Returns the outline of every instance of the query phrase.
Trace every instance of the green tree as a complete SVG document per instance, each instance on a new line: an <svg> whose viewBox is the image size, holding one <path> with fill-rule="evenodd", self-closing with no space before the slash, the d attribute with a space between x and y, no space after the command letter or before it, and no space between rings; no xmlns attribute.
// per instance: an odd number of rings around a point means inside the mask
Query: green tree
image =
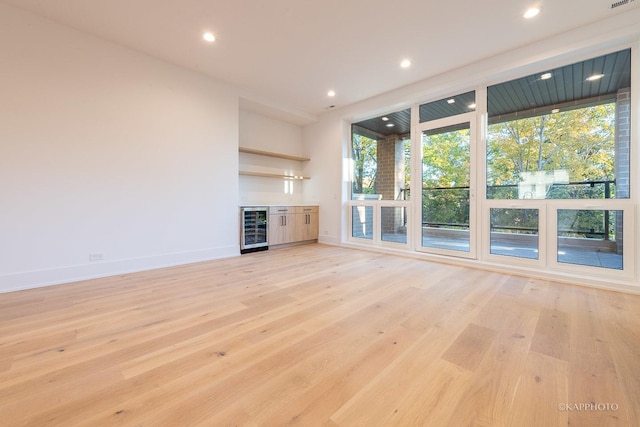
<svg viewBox="0 0 640 427"><path fill-rule="evenodd" d="M554 114L549 114L497 123L489 126L487 138L487 186L508 186L512 187L491 189L487 196L491 198L517 198L516 185L520 182L525 172L545 171L550 172L561 170L568 171L570 182L585 182L614 180L615 141L614 134L615 106L613 102ZM604 197L604 187L600 185L596 191L555 186L547 197L552 198L585 198Z"/></svg>
<svg viewBox="0 0 640 427"><path fill-rule="evenodd" d="M423 135L423 169L422 173L423 185L423 223L436 224L457 224L464 228L468 227L469 221L470 148L470 129L437 129Z"/></svg>
<svg viewBox="0 0 640 427"><path fill-rule="evenodd" d="M352 152L353 168L352 193L357 194L371 194L375 193L375 188L377 168L377 140L353 132L352 135Z"/></svg>
<svg viewBox="0 0 640 427"><path fill-rule="evenodd" d="M469 129L463 129L454 131L435 131L429 134L425 134L423 138L423 186L428 188L443 187L463 187L469 185L469 161L470 163Z"/></svg>

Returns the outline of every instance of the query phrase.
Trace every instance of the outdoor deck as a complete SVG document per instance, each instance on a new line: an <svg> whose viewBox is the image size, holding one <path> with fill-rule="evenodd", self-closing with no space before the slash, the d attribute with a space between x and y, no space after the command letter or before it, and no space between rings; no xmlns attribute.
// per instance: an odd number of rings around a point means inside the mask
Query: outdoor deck
<svg viewBox="0 0 640 427"><path fill-rule="evenodd" d="M571 244L565 244L566 239L558 246L557 261L561 263L573 264L620 270L623 268L623 254L612 252L606 244L598 245L598 239L571 239ZM505 233L491 233L491 254L519 258L538 259L538 249L537 236L527 235L505 235ZM468 231L460 230L447 230L439 229L435 232L425 227L423 231L422 246L428 248L443 249L464 252L469 252L469 240ZM381 240L390 242L407 243L407 236L403 234L384 234ZM372 239L372 235L365 235L361 238Z"/></svg>

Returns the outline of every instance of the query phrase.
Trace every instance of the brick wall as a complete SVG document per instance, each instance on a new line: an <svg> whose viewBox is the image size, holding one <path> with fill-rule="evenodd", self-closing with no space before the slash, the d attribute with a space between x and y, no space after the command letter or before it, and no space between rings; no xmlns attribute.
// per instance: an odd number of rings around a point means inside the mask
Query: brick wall
<svg viewBox="0 0 640 427"><path fill-rule="evenodd" d="M376 189L377 193L382 195L382 200L397 200L402 198L402 191L404 187L405 168L404 155L404 141L399 135L393 135L383 139L378 140L378 144L377 151L378 155L377 162L378 168L376 182ZM404 226L404 219L403 215L387 214L382 216L381 220L382 234L396 234L400 228Z"/></svg>
<svg viewBox="0 0 640 427"><path fill-rule="evenodd" d="M397 188L397 178L396 178L398 166L396 156L398 141L402 141L397 136L393 135L386 138L378 140L377 153L377 165L376 188L376 192L382 195L382 200L395 200L397 196L396 191L400 191Z"/></svg>
<svg viewBox="0 0 640 427"><path fill-rule="evenodd" d="M625 88L618 91L616 103L615 132L615 154L616 199L630 198L630 153L631 149L630 130L631 108L630 88ZM623 248L623 231L622 211L616 214L616 228L615 233L618 246L618 253L622 254Z"/></svg>

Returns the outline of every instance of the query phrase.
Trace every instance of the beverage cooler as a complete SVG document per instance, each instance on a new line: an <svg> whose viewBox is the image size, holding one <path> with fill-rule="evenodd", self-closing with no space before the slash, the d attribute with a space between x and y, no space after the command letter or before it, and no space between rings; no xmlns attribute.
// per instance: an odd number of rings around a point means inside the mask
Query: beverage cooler
<svg viewBox="0 0 640 427"><path fill-rule="evenodd" d="M268 249L268 207L241 207L240 212L241 234L240 238L241 244L241 254Z"/></svg>

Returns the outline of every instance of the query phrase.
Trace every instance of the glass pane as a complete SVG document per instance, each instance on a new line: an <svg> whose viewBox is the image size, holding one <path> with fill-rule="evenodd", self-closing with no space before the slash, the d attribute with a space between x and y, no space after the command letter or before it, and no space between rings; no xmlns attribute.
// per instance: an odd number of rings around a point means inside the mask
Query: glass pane
<svg viewBox="0 0 640 427"><path fill-rule="evenodd" d="M504 209L492 208L490 211L490 253L500 255L532 259L539 259L539 227L538 217L539 213L537 209Z"/></svg>
<svg viewBox="0 0 640 427"><path fill-rule="evenodd" d="M384 241L400 243L407 243L407 224L406 207L381 207L381 239Z"/></svg>
<svg viewBox="0 0 640 427"><path fill-rule="evenodd" d="M621 270L623 266L623 211L615 210L582 210L560 209L558 213L558 228L557 232L558 246L557 260L561 263L566 263Z"/></svg>
<svg viewBox="0 0 640 427"><path fill-rule="evenodd" d="M470 112L476 110L475 91L471 91L469 92L435 101L420 105L419 109L420 123L439 119Z"/></svg>
<svg viewBox="0 0 640 427"><path fill-rule="evenodd" d="M470 126L468 122L457 126L437 129L423 132L422 137L423 163L422 174L423 189L422 200L422 246L427 247L469 252L470 213L469 196L470 170Z"/></svg>
<svg viewBox="0 0 640 427"><path fill-rule="evenodd" d="M352 170L352 200L409 200L409 190L411 158L410 159L411 147L410 139L411 119L410 109L401 111L352 124L352 142L351 146Z"/></svg>
<svg viewBox="0 0 640 427"><path fill-rule="evenodd" d="M369 240L373 239L373 206L354 206L352 209L352 236L358 238L369 239Z"/></svg>
<svg viewBox="0 0 640 427"><path fill-rule="evenodd" d="M631 80L630 50L625 50L488 87L487 167L487 199L601 199L630 197L630 102Z"/></svg>
<svg viewBox="0 0 640 427"><path fill-rule="evenodd" d="M352 155L353 167L352 174L352 199L360 200L369 198L373 199L377 199L375 188L377 168L377 140L355 132L352 135Z"/></svg>

